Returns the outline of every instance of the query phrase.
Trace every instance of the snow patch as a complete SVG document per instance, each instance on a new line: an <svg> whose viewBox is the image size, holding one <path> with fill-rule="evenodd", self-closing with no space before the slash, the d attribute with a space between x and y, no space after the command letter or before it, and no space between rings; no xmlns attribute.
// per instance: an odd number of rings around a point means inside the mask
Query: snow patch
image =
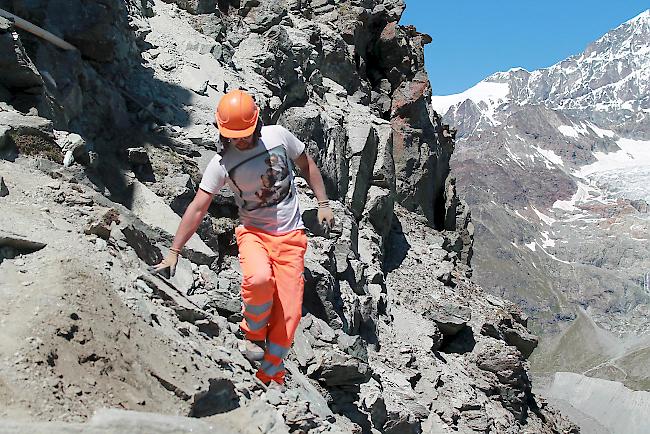
<svg viewBox="0 0 650 434"><path fill-rule="evenodd" d="M611 171L623 171L642 166L647 168L650 164L650 141L643 141L621 138L616 143L622 150L613 153L595 152L594 155L598 161L582 167L575 175L584 178L586 178L593 174Z"/></svg>
<svg viewBox="0 0 650 434"><path fill-rule="evenodd" d="M549 226L556 222L557 220L545 215L539 211L534 207L532 207L533 211L535 212L539 219Z"/></svg>
<svg viewBox="0 0 650 434"><path fill-rule="evenodd" d="M535 252L536 248L536 242L532 242L524 245L532 251Z"/></svg>
<svg viewBox="0 0 650 434"><path fill-rule="evenodd" d="M563 125L562 125L558 127L558 130L564 135L569 137L578 138L579 136L578 131L577 133L576 129L571 126Z"/></svg>
<svg viewBox="0 0 650 434"><path fill-rule="evenodd" d="M579 125L574 125L574 127L578 133L578 134L583 135L588 135L589 133L589 132L583 122Z"/></svg>
<svg viewBox="0 0 650 434"><path fill-rule="evenodd" d="M527 219L527 218L520 214L518 210L517 210L513 213L525 221L529 223L531 222Z"/></svg>
<svg viewBox="0 0 650 434"><path fill-rule="evenodd" d="M521 71L525 72L529 72L529 71L522 67L512 67L507 71L508 73L513 72L519 72Z"/></svg>
<svg viewBox="0 0 650 434"><path fill-rule="evenodd" d="M619 107L622 109L633 111L634 109L634 107L630 101L626 101Z"/></svg>
<svg viewBox="0 0 650 434"><path fill-rule="evenodd" d="M561 157L556 154L555 153L555 152L551 150L547 150L537 146L533 148L536 149L539 154L540 154L547 160L551 163L560 166L564 167L564 163ZM547 163L547 168L552 168Z"/></svg>
<svg viewBox="0 0 650 434"><path fill-rule="evenodd" d="M510 101L508 97L510 91L508 83L498 83L482 81L471 88L461 93L457 94L442 96L431 96L431 106L437 112L443 115L453 106L468 100L472 101L478 105L483 102L487 106L488 110L481 110L484 114L493 121L496 108L502 104Z"/></svg>
<svg viewBox="0 0 650 434"><path fill-rule="evenodd" d="M608 193L609 200L602 199L601 202L607 203L622 197L630 199L642 199L650 202L650 189L648 189L648 179L650 179L650 141L636 140L622 138L616 141L621 151L607 153L599 152L594 153L597 161L581 168L572 174L586 180L596 189Z"/></svg>
<svg viewBox="0 0 650 434"><path fill-rule="evenodd" d="M505 145L505 149L509 157L522 168L524 168L523 162L522 162L521 158L516 155L516 154L512 152L508 145Z"/></svg>
<svg viewBox="0 0 650 434"><path fill-rule="evenodd" d="M578 182L578 189L571 199L566 201L558 200L553 204L552 208L559 209L570 212L576 211L580 210L574 206L577 204L586 201L589 197L589 187L582 182Z"/></svg>
<svg viewBox="0 0 650 434"><path fill-rule="evenodd" d="M542 247L541 249L542 251L552 259L558 262L571 265L573 262L566 261L558 258L554 255L549 253L545 250Z"/></svg>
<svg viewBox="0 0 650 434"><path fill-rule="evenodd" d="M587 123L588 127L592 129L596 135L597 135L601 138L607 137L611 138L615 136L617 134L610 130L601 129L592 123Z"/></svg>
<svg viewBox="0 0 650 434"><path fill-rule="evenodd" d="M551 247L555 247L555 240L550 238L547 231L541 232L542 239L542 246L540 246L544 248Z"/></svg>

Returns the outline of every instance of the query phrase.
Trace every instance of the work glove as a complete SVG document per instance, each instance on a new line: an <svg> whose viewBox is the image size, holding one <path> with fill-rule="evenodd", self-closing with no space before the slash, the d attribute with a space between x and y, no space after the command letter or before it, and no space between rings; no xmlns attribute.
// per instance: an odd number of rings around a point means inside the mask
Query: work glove
<svg viewBox="0 0 650 434"><path fill-rule="evenodd" d="M178 258L180 251L177 249L171 248L168 254L163 261L156 265L148 268L150 272L165 275L169 272L169 277L173 277L175 274Z"/></svg>
<svg viewBox="0 0 650 434"><path fill-rule="evenodd" d="M319 224L320 224L323 231L325 237L329 239L330 232L335 223L333 212L329 205L329 201L319 201L318 206L318 210L317 215Z"/></svg>

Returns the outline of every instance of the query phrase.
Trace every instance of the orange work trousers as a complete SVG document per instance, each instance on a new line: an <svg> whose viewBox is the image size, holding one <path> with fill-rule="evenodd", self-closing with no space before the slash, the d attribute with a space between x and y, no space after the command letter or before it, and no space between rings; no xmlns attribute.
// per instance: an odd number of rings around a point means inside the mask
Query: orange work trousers
<svg viewBox="0 0 650 434"><path fill-rule="evenodd" d="M261 381L268 384L271 380L283 384L285 372L283 361L290 349L301 317L304 288L304 258L307 246L307 238L303 230L297 230L281 235L273 235L252 227L238 226L235 231L239 250L239 256L242 272L241 292L243 303L242 309L243 317L240 327L250 341L266 341L266 348L264 358L256 375Z"/></svg>

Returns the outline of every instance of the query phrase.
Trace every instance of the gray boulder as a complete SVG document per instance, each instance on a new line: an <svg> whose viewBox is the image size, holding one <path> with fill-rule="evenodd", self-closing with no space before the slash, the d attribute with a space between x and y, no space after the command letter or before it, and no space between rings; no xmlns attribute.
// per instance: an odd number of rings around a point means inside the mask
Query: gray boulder
<svg viewBox="0 0 650 434"><path fill-rule="evenodd" d="M104 210L97 211L85 228L84 233L96 235L106 240L110 238L113 223L119 225L120 222L119 213L116 209L102 209Z"/></svg>
<svg viewBox="0 0 650 434"><path fill-rule="evenodd" d="M308 327L308 336L315 338L314 345L320 347L325 347L336 342L336 333L334 329L332 329L328 323L316 317L311 317L306 320L305 327Z"/></svg>
<svg viewBox="0 0 650 434"><path fill-rule="evenodd" d="M0 197L4 197L9 195L9 191L3 177L1 175L0 178Z"/></svg>
<svg viewBox="0 0 650 434"><path fill-rule="evenodd" d="M368 361L368 353L367 342L363 340L360 336L351 336L339 331L337 338L337 345L340 350L347 354L367 363Z"/></svg>
<svg viewBox="0 0 650 434"><path fill-rule="evenodd" d="M529 357L537 346L538 342L538 337L532 334L522 325L518 322L514 321L510 316L506 316L502 314L498 319L487 320L481 327L481 334L505 341L509 345L516 347L521 353L525 360Z"/></svg>
<svg viewBox="0 0 650 434"><path fill-rule="evenodd" d="M209 385L208 389L199 391L195 393L192 399L192 403L190 412L188 416L198 418L210 416L231 411L239 407L239 398L235 390L235 386L231 380L226 378L210 378L208 381Z"/></svg>
<svg viewBox="0 0 650 434"><path fill-rule="evenodd" d="M217 4L217 0L162 0L168 3L173 3L177 5L182 9L192 14L207 14L215 12Z"/></svg>
<svg viewBox="0 0 650 434"><path fill-rule="evenodd" d="M127 156L127 161L132 164L137 165L145 165L150 163L149 157L145 147L136 147L134 148L129 148L126 150Z"/></svg>
<svg viewBox="0 0 650 434"><path fill-rule="evenodd" d="M389 412L383 428L385 433L390 434L417 434L421 433L421 423L413 414L401 412L399 413Z"/></svg>
<svg viewBox="0 0 650 434"><path fill-rule="evenodd" d="M517 324L516 324L511 328L505 328L503 331L504 338L507 343L517 348L525 359L529 357L537 346L539 341L537 337L529 332L523 327Z"/></svg>
<svg viewBox="0 0 650 434"><path fill-rule="evenodd" d="M350 148L350 155L348 155L350 184L346 196L346 202L358 221L362 216L373 174L374 167L377 155L379 137L373 125L369 120L370 114L366 107L356 106L347 117L347 126L348 144Z"/></svg>
<svg viewBox="0 0 650 434"><path fill-rule="evenodd" d="M348 94L354 93L358 88L360 84L359 76L352 57L345 41L342 37L339 32L333 30L329 25L319 23L318 28L319 43L322 47L322 62L319 68L323 76L332 80L340 84L344 87ZM320 18L327 23L327 19Z"/></svg>
<svg viewBox="0 0 650 434"><path fill-rule="evenodd" d="M434 321L444 336L453 336L463 329L471 319L471 310L469 307L456 304L447 303L442 305L432 305L430 309L423 314L424 317Z"/></svg>
<svg viewBox="0 0 650 434"><path fill-rule="evenodd" d="M276 0L261 1L257 0L248 0L243 2L241 7L239 13L244 16L244 20L249 26L252 32L259 33L264 33L273 26L279 24L287 15L287 9L284 1Z"/></svg>
<svg viewBox="0 0 650 434"><path fill-rule="evenodd" d="M372 185L387 189L394 193L396 188L395 165L393 154L393 132L390 122L374 117L373 125L378 135L377 156L373 170L372 181Z"/></svg>
<svg viewBox="0 0 650 434"><path fill-rule="evenodd" d="M241 313L241 301L239 296L236 296L229 292L220 290L214 290L209 292L208 301L205 307L207 307L220 315L228 318L233 315L237 315Z"/></svg>
<svg viewBox="0 0 650 434"><path fill-rule="evenodd" d="M304 309L319 318L327 322L336 328L342 327L340 315L342 307L342 302L340 293L330 271L326 269L316 261L310 257L309 251L305 260L305 280Z"/></svg>
<svg viewBox="0 0 650 434"><path fill-rule="evenodd" d="M350 335L355 335L359 334L362 319L361 315L360 300L359 296L354 291L348 281L343 280L339 282L339 291L341 298L341 310L342 328L344 332Z"/></svg>
<svg viewBox="0 0 650 434"><path fill-rule="evenodd" d="M44 248L47 244L43 242L34 240L22 235L0 229L0 262L4 259L12 259L19 255L33 253Z"/></svg>
<svg viewBox="0 0 650 434"><path fill-rule="evenodd" d="M479 369L495 374L501 386L500 394L504 407L510 410L521 423L527 416L531 387L530 380L523 359L517 350L508 346L502 341L483 341L477 345L473 354Z"/></svg>
<svg viewBox="0 0 650 434"><path fill-rule="evenodd" d="M158 245L163 239L160 233L155 231L137 219L133 219L129 221L124 221L121 226L115 230L110 230L110 241L119 248L126 248L127 245L133 249L138 257L148 265L154 265L159 263L164 259L161 250Z"/></svg>
<svg viewBox="0 0 650 434"><path fill-rule="evenodd" d="M372 371L369 365L360 361L355 358L336 351L328 351L328 352L317 355L315 365L310 370L309 376L328 386L334 386L357 385L367 382L371 377Z"/></svg>
<svg viewBox="0 0 650 434"><path fill-rule="evenodd" d="M372 426L376 429L382 429L387 420L388 416L385 400L382 395L382 390L379 383L372 378L368 383L361 385L361 390L359 398L362 407L369 415Z"/></svg>
<svg viewBox="0 0 650 434"><path fill-rule="evenodd" d="M68 135L62 141L58 143L61 148L64 155L64 166L69 167L74 161L81 162L87 162L89 161L87 146L85 140L78 134L73 133Z"/></svg>
<svg viewBox="0 0 650 434"><path fill-rule="evenodd" d="M364 215L366 215L376 231L383 239L387 236L392 226L392 222L394 201L394 194L389 190L373 185L369 188L367 195L367 199L365 204Z"/></svg>
<svg viewBox="0 0 650 434"><path fill-rule="evenodd" d="M309 332L305 330L305 323L307 322L304 318L300 323L295 333L294 339L294 343L292 347L292 352L299 365L304 368L313 363L315 355L315 353L310 340L313 341L314 337Z"/></svg>
<svg viewBox="0 0 650 434"><path fill-rule="evenodd" d="M313 413L317 416L323 419L327 419L332 418L333 414L326 401L316 387L310 382L308 378L299 371L297 366L292 361L288 360L284 362L287 370L291 375L292 381L296 386L298 395L300 399L309 403L309 411Z"/></svg>

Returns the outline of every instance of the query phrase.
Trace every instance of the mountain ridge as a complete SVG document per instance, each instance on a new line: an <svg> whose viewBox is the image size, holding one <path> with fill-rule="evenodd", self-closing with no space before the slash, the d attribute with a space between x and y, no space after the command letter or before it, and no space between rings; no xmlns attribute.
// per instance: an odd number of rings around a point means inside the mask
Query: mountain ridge
<svg viewBox="0 0 650 434"><path fill-rule="evenodd" d="M506 72L496 72L464 92L453 95L432 97L432 105L451 125L462 125L469 105L474 105L483 113L483 117L472 117L475 128L471 130L465 129L460 132L459 137L501 124L513 105L543 104L552 109L561 111L584 121L588 121L600 128L609 129L630 137L648 138L650 106L648 95L650 88L650 50L646 41L650 39L650 8L602 36L587 46L583 52L569 57L551 66L530 72L523 68L513 68Z"/></svg>

